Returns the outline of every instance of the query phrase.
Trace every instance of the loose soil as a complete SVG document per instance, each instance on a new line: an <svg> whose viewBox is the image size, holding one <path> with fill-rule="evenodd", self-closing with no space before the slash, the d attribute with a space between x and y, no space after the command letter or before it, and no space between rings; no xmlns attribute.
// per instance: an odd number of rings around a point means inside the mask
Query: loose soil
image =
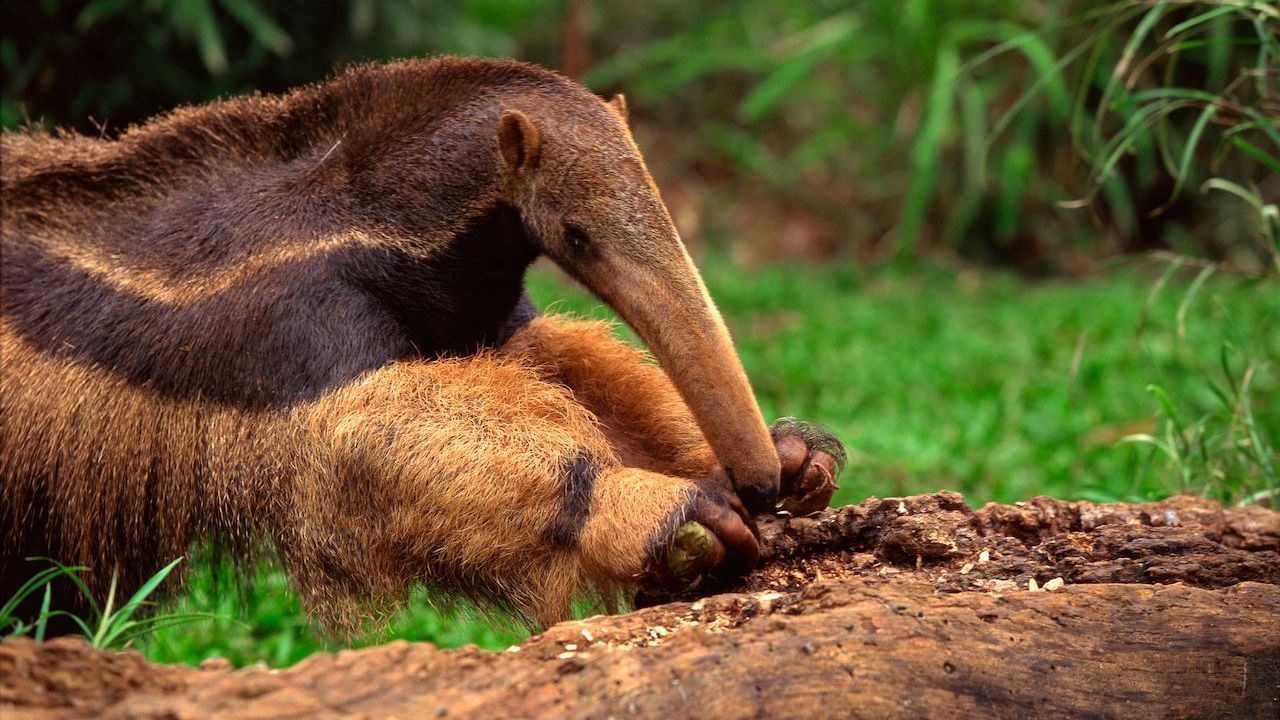
<svg viewBox="0 0 1280 720"><path fill-rule="evenodd" d="M849 717L1280 717L1280 513L1259 507L1226 509L1202 499L1179 497L1151 504L1103 505L1047 499L971 510L956 493L872 500L802 518L763 523L764 562L756 572L734 585L705 585L682 595L642 592L635 612L562 623L508 651L452 650L402 642L356 651L317 655L283 671L256 667L236 671L217 661L198 668L152 665L135 653L98 653L77 639L59 639L38 645L24 638L0 643L0 712L5 718L578 717L844 718Z"/></svg>

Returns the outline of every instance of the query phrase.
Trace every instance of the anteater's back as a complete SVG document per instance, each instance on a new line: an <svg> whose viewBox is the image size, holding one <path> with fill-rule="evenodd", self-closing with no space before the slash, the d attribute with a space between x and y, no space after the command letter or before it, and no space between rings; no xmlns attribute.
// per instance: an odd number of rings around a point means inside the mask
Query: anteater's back
<svg viewBox="0 0 1280 720"><path fill-rule="evenodd" d="M372 156L405 134L428 138L453 109L497 88L542 86L568 88L556 75L515 63L445 59L356 69L327 82L280 96L254 96L176 111L112 140L33 133L3 134L0 181L0 595L34 571L22 558L34 555L95 564L94 584L104 587L112 564L134 580L156 570L157 558L176 558L198 536L249 534L263 528L262 520L243 516L281 499L271 494L290 466L288 410L416 350L398 320L352 274L367 267L386 276L385 261L430 251L431 233L422 233L422 248L389 248L366 215L379 197L355 198L344 183L361 158Z"/></svg>

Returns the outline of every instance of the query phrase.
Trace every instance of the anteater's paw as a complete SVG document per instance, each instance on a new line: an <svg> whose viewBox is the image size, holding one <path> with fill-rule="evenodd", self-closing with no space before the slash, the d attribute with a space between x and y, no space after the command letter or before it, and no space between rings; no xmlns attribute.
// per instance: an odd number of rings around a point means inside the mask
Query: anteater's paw
<svg viewBox="0 0 1280 720"><path fill-rule="evenodd" d="M671 539L659 553L651 569L653 583L673 590L688 587L707 575L725 578L742 575L757 566L760 552L755 524L742 502L732 490L728 479L720 472L714 477L699 481L688 514Z"/></svg>
<svg viewBox="0 0 1280 720"><path fill-rule="evenodd" d="M826 508L837 487L836 480L846 462L846 452L840 441L826 428L818 424L791 418L781 418L772 425L771 432L781 463L781 476L779 498L776 510L779 515L800 516L812 514Z"/></svg>

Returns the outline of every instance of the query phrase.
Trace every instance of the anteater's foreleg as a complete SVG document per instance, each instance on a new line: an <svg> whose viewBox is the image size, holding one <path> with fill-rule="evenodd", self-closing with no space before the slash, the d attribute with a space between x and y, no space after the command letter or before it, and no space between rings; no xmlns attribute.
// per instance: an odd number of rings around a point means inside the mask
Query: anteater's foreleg
<svg viewBox="0 0 1280 720"><path fill-rule="evenodd" d="M525 325L503 348L501 352L534 364L545 378L571 388L573 396L600 419L605 433L626 464L684 477L703 477L715 472L717 460L688 408L667 375L643 351L614 337L607 323L575 320L546 314Z"/></svg>
<svg viewBox="0 0 1280 720"><path fill-rule="evenodd" d="M729 524L746 533L733 515L733 498L708 477L678 477L624 466L596 419L564 385L546 381L525 363L488 354L464 359L400 363L383 368L295 413L317 452L295 487L289 533L280 540L285 557L314 607L338 615L363 597L399 597L413 580L508 602L545 625L568 616L571 599L591 586L604 590L635 581L685 519L696 519L719 531ZM720 538L734 551L735 539L755 545L751 537L736 538L732 528Z"/></svg>
<svg viewBox="0 0 1280 720"><path fill-rule="evenodd" d="M717 472L717 460L691 413L666 374L640 350L612 336L609 324L545 315L530 321L503 346L502 352L532 362L547 379L567 385L577 399L601 419L605 433L626 464L680 476L701 477ZM784 417L773 424L772 433L782 464L780 511L794 515L806 515L825 507L837 488L835 480L846 460L842 443L823 426Z"/></svg>

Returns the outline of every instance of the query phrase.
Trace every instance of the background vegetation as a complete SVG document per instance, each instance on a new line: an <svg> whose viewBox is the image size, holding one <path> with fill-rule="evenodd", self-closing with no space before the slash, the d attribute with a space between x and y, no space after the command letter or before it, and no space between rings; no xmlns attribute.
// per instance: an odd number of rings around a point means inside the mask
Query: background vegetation
<svg viewBox="0 0 1280 720"><path fill-rule="evenodd" d="M4 7L0 121L8 128L32 124L109 135L176 104L315 81L351 61L442 53L515 56L562 69L600 92L627 92L636 136L732 330L767 417L794 415L826 421L849 443L852 460L836 502L944 488L961 490L974 502L1019 500L1035 494L1101 500L1146 499L1186 489L1231 502L1268 501L1277 488L1280 232L1280 13L1271 2L908 0L689 3L376 0L324 3L277 0L44 0ZM198 553L185 589L165 613L215 613L218 618L146 633L141 640L153 659L192 662L215 655L281 665L337 643L311 629L279 569L265 562L250 583L233 583L230 568ZM525 632L459 608L437 612L422 596L385 632L357 642L397 637L501 647ZM550 268L538 268L531 289L544 308L609 315Z"/></svg>

